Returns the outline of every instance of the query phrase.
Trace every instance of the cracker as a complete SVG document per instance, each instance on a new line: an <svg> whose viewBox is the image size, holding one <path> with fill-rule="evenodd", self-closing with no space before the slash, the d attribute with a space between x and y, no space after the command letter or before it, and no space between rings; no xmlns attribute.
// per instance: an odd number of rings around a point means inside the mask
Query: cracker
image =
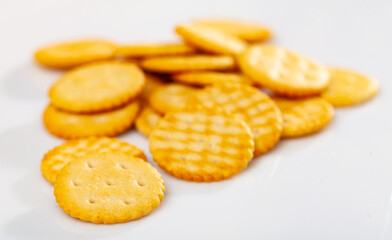
<svg viewBox="0 0 392 240"><path fill-rule="evenodd" d="M333 106L324 99L319 97L314 98L302 99L296 99L274 98L273 99L281 111L283 118L283 128L282 137L286 138L304 136L321 130L333 119L334 115L334 111Z"/></svg>
<svg viewBox="0 0 392 240"><path fill-rule="evenodd" d="M236 67L234 59L230 56L226 55L220 55L216 56L208 55L193 55L189 56L180 56L158 57L153 57L144 59L140 62L140 66L145 70L154 72L165 73L173 73L185 71L192 71L215 70L234 70Z"/></svg>
<svg viewBox="0 0 392 240"><path fill-rule="evenodd" d="M162 79L161 78L151 74L145 74L145 86L142 91L139 97L143 100L147 100L153 91L166 84L166 82Z"/></svg>
<svg viewBox="0 0 392 240"><path fill-rule="evenodd" d="M130 58L148 57L155 56L162 56L179 55L183 55L195 53L197 51L192 47L182 43L173 43L171 44L145 44L123 45L118 47L116 51L117 54L123 57Z"/></svg>
<svg viewBox="0 0 392 240"><path fill-rule="evenodd" d="M178 82L198 86L204 86L222 83L240 83L253 84L249 78L245 77L242 74L231 72L205 71L197 71L195 72L186 72L174 74L170 77L174 80Z"/></svg>
<svg viewBox="0 0 392 240"><path fill-rule="evenodd" d="M252 42L257 42L264 41L268 39L272 36L272 31L265 26L259 24L235 20L213 19L207 20L197 20L192 22L197 25L198 25L217 29L226 33L232 35L245 41Z"/></svg>
<svg viewBox="0 0 392 240"><path fill-rule="evenodd" d="M225 54L236 55L242 53L247 47L247 43L236 37L219 30L211 27L194 24L189 24L185 25L181 25L176 27L176 33L180 35L184 40L190 43L194 46L200 49L209 53L218 54Z"/></svg>
<svg viewBox="0 0 392 240"><path fill-rule="evenodd" d="M102 137L89 137L91 138L86 138L68 141L56 147L45 154L42 160L41 165L41 171L43 175L50 183L54 183L58 174L64 166L68 163L73 160L95 152L101 153L108 152L114 152L118 151L135 157L140 158L146 161L146 157L142 150L133 145L119 140L114 138Z"/></svg>
<svg viewBox="0 0 392 240"><path fill-rule="evenodd" d="M58 137L66 139L71 139L88 137L93 136L115 136L125 131L131 127L136 117L140 107L139 101L134 101L129 104L121 108L112 111L93 114L75 114L61 111L50 105L45 109L43 116L43 121L46 128L49 132Z"/></svg>
<svg viewBox="0 0 392 240"><path fill-rule="evenodd" d="M356 72L348 70L334 68L330 68L329 70L331 77L331 82L327 90L323 92L321 96L329 102L336 107L348 106L361 103L370 99L377 94L379 90L379 86L377 82L373 79Z"/></svg>
<svg viewBox="0 0 392 240"><path fill-rule="evenodd" d="M165 187L161 176L156 169L144 160L119 152L109 152L105 153L91 153L79 158L75 159L69 163L60 171L54 184L54 194L59 205L65 212L75 218L95 223L103 223L107 224L120 223L138 219L148 214L160 204L164 197Z"/></svg>
<svg viewBox="0 0 392 240"><path fill-rule="evenodd" d="M149 102L152 108L158 112L162 114L173 111L178 111L184 108L188 100L193 94L197 92L197 89L184 85L172 83L163 86L157 89L150 95Z"/></svg>
<svg viewBox="0 0 392 240"><path fill-rule="evenodd" d="M121 106L127 103L140 94L145 84L144 73L135 65L130 63L114 62L103 62L99 63L95 63L83 66L70 71L65 74L54 84L50 90L49 95L53 105L60 109L76 113L88 113L99 112L113 109Z"/></svg>
<svg viewBox="0 0 392 240"><path fill-rule="evenodd" d="M252 135L249 128L243 121L235 119L216 109L201 108L196 109L186 108L179 112L171 112L166 114L164 118L160 120L149 137L150 149L154 160L165 170L176 177L192 181L216 181L228 178L244 169L252 158L254 149L254 144Z"/></svg>
<svg viewBox="0 0 392 240"><path fill-rule="evenodd" d="M244 84L229 84L224 84L208 87L196 94L189 102L201 104L206 107L213 108L219 107L226 111L231 116L238 118L246 122L250 128L254 136L255 148L254 156L258 156L268 151L279 141L282 128L282 117L280 112L275 103L271 100L269 96L255 88Z"/></svg>
<svg viewBox="0 0 392 240"><path fill-rule="evenodd" d="M137 130L146 136L149 136L150 134L157 124L162 117L162 115L157 112L152 108L149 106L144 106L143 110L141 112L137 118L135 122L135 126Z"/></svg>
<svg viewBox="0 0 392 240"><path fill-rule="evenodd" d="M81 41L75 41L62 43L45 47L44 47L36 52L34 57L37 62L47 67L61 69L66 69L97 61L109 60L113 58L116 47L116 45L112 43L107 41L97 40L83 40Z"/></svg>
<svg viewBox="0 0 392 240"><path fill-rule="evenodd" d="M256 83L280 95L292 97L301 97L317 95L327 88L329 83L329 73L327 68L304 57L297 54L276 46L259 44L251 47L243 54L239 58L239 64L243 72Z"/></svg>

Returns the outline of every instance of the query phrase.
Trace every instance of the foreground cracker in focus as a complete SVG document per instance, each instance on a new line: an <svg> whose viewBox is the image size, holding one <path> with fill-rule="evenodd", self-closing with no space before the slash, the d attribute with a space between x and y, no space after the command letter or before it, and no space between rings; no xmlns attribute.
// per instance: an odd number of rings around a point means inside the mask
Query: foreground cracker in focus
<svg viewBox="0 0 392 240"><path fill-rule="evenodd" d="M125 222L138 219L150 213L154 208L158 207L164 196L165 189L163 180L157 170L148 163L141 159L133 157L128 154L110 152L112 153L98 153L88 154L83 157L74 160L65 166L57 176L54 186L54 194L59 205L65 212L76 218L86 221L109 224Z"/></svg>

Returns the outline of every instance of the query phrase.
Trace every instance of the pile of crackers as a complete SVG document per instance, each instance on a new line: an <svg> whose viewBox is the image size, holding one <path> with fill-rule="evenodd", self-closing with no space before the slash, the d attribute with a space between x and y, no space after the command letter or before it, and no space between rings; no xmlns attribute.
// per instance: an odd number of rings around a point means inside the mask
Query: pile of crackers
<svg viewBox="0 0 392 240"><path fill-rule="evenodd" d="M158 206L164 195L165 189L162 177L147 161L145 154L136 146L111 137L122 133L135 126L138 131L149 138L150 148L154 161L163 169L175 177L191 181L206 182L227 179L245 169L251 160L268 152L283 138L294 138L318 132L330 123L334 116L334 108L362 103L376 95L379 88L377 82L365 75L349 70L329 67L284 48L268 43L272 36L271 29L258 24L226 20L199 20L177 26L175 30L182 40L177 43L153 44L119 44L103 40L86 40L67 42L44 47L36 52L35 60L43 66L66 71L53 85L49 91L50 102L43 114L44 125L51 134L69 141L49 151L42 160L41 168L43 176L54 185L54 194L59 205L65 212L76 218L96 223L119 223L137 219L148 214Z"/></svg>

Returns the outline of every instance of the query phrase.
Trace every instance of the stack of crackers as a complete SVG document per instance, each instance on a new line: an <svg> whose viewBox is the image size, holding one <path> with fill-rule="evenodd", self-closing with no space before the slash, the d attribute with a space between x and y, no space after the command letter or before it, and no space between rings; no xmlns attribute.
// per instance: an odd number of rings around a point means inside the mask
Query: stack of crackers
<svg viewBox="0 0 392 240"><path fill-rule="evenodd" d="M200 20L177 26L175 30L183 42L160 44L118 44L101 40L75 41L45 47L35 53L35 60L45 67L68 70L53 85L49 91L50 103L44 112L43 121L47 130L55 136L70 140L46 153L42 161L41 168L44 177L54 185L54 194L60 207L71 216L96 223L116 223L137 219L151 212L163 198L165 190L161 175L147 161L144 153L135 146L110 137L120 134L135 125L137 130L149 138L150 148L153 158L161 168L176 177L187 180L208 182L229 178L245 169L251 160L268 152L283 138L299 137L317 132L324 128L334 117L334 108L362 103L378 93L378 84L371 78L350 70L329 67L284 48L266 43L272 36L271 30L259 24L222 20Z"/></svg>

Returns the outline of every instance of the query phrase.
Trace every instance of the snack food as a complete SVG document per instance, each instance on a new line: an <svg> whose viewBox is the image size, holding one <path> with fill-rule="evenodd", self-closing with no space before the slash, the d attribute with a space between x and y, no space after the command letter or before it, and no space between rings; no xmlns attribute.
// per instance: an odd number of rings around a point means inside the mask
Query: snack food
<svg viewBox="0 0 392 240"><path fill-rule="evenodd" d="M280 95L292 97L304 97L317 95L327 88L329 83L329 73L327 68L304 57L279 47L269 45L260 44L249 47L239 58L239 64L244 74L260 85Z"/></svg>
<svg viewBox="0 0 392 240"><path fill-rule="evenodd" d="M137 130L146 136L149 136L150 134L157 124L162 117L162 115L157 112L152 108L148 106L144 106L143 109L137 118L135 122L135 126Z"/></svg>
<svg viewBox="0 0 392 240"><path fill-rule="evenodd" d="M263 41L271 37L272 31L268 28L259 24L252 23L235 20L213 19L209 19L211 20L205 19L207 20L197 20L192 22L197 25L209 27L214 28L237 37L245 41L252 42L256 42Z"/></svg>
<svg viewBox="0 0 392 240"><path fill-rule="evenodd" d="M58 174L64 166L74 159L82 157L88 154L94 153L115 152L120 152L142 159L146 161L146 157L142 150L133 145L119 140L114 138L102 137L91 137L89 138L84 138L75 140L71 140L64 143L56 147L45 154L42 160L41 165L41 171L43 175L50 183L54 183Z"/></svg>
<svg viewBox="0 0 392 240"><path fill-rule="evenodd" d="M170 44L145 44L123 45L118 47L116 51L117 54L123 57L130 58L148 57L155 56L183 55L194 53L197 51L188 45L181 43L172 43Z"/></svg>
<svg viewBox="0 0 392 240"><path fill-rule="evenodd" d="M140 62L140 66L145 70L154 72L165 73L173 73L185 71L191 71L214 70L234 70L236 67L234 59L230 56L226 55L219 55L215 56L209 55L200 55L182 56L156 57L146 58Z"/></svg>
<svg viewBox="0 0 392 240"><path fill-rule="evenodd" d="M276 105L268 96L257 89L247 85L241 84L230 84L227 83L208 87L194 95L190 102L211 108L215 108L219 107L226 111L231 117L243 120L250 128L254 137L255 147L254 156L258 156L268 151L279 141L282 129L282 117L280 112Z"/></svg>
<svg viewBox="0 0 392 240"><path fill-rule="evenodd" d="M150 135L149 139L151 152L155 161L164 169L171 174L179 178L192 181L216 181L228 178L245 168L253 156L254 146L253 138L249 128L243 121L234 119L217 109L199 108L187 107L179 112L171 112L166 114L158 123Z"/></svg>
<svg viewBox="0 0 392 240"><path fill-rule="evenodd" d="M144 74L136 65L130 63L118 62L102 62L85 65L72 70L63 75L51 88L49 92L49 96L53 105L60 109L71 112L78 113L87 113L100 112L113 109L121 106L127 103L139 95L145 85Z"/></svg>
<svg viewBox="0 0 392 240"><path fill-rule="evenodd" d="M232 35L226 33L217 29L206 26L203 26L195 24L188 24L186 25L181 25L176 27L176 33L180 35L186 41L190 43L196 47L201 49L207 52L217 54L225 54L236 55L241 53L247 48L247 43L236 37Z"/></svg>
<svg viewBox="0 0 392 240"><path fill-rule="evenodd" d="M334 68L330 68L329 70L331 78L330 79L330 84L327 89L323 92L321 96L329 102L336 107L348 106L356 104L361 103L371 98L377 94L379 90L378 83L373 79L356 72L348 70Z"/></svg>
<svg viewBox="0 0 392 240"><path fill-rule="evenodd" d="M149 98L149 102L152 108L158 112L164 114L168 112L182 110L180 109L184 108L188 100L192 95L198 91L198 89L194 88L184 85L174 83L170 83L163 86L157 89L151 94Z"/></svg>
<svg viewBox="0 0 392 240"><path fill-rule="evenodd" d="M154 75L150 74L145 74L145 86L139 96L143 101L147 100L153 91L154 91L165 84L166 82L162 79Z"/></svg>
<svg viewBox="0 0 392 240"><path fill-rule="evenodd" d="M154 208L158 207L164 196L165 189L163 180L158 171L145 161L141 159L133 157L128 154L116 152L108 152L106 153L97 153L87 154L70 162L60 171L54 184L54 194L59 205L65 212L75 218L96 223L102 223L109 224L125 222L137 219L149 214Z"/></svg>
<svg viewBox="0 0 392 240"><path fill-rule="evenodd" d="M334 114L333 106L324 99L319 97L314 98L304 99L295 99L273 98L273 99L281 111L283 118L283 128L282 137L288 138L291 137L297 137L307 135L318 131L325 127L333 118Z"/></svg>
<svg viewBox="0 0 392 240"><path fill-rule="evenodd" d="M98 40L82 40L80 41L74 41L57 44L41 48L36 52L34 56L36 61L41 64L47 67L53 68L64 69L75 67L80 65L97 61L109 60L113 58L116 45L108 41Z"/></svg>
<svg viewBox="0 0 392 240"><path fill-rule="evenodd" d="M229 72L207 71L195 71L191 72L185 72L174 74L170 77L175 81L187 84L198 86L204 86L216 84L221 83L241 83L252 84L251 80L239 73Z"/></svg>
<svg viewBox="0 0 392 240"><path fill-rule="evenodd" d="M139 101L134 101L123 107L107 112L92 114L75 114L61 111L57 109L52 105L48 105L43 115L43 121L46 128L49 132L58 137L66 139L71 139L88 137L93 136L115 136L125 131L132 126L140 107Z"/></svg>

